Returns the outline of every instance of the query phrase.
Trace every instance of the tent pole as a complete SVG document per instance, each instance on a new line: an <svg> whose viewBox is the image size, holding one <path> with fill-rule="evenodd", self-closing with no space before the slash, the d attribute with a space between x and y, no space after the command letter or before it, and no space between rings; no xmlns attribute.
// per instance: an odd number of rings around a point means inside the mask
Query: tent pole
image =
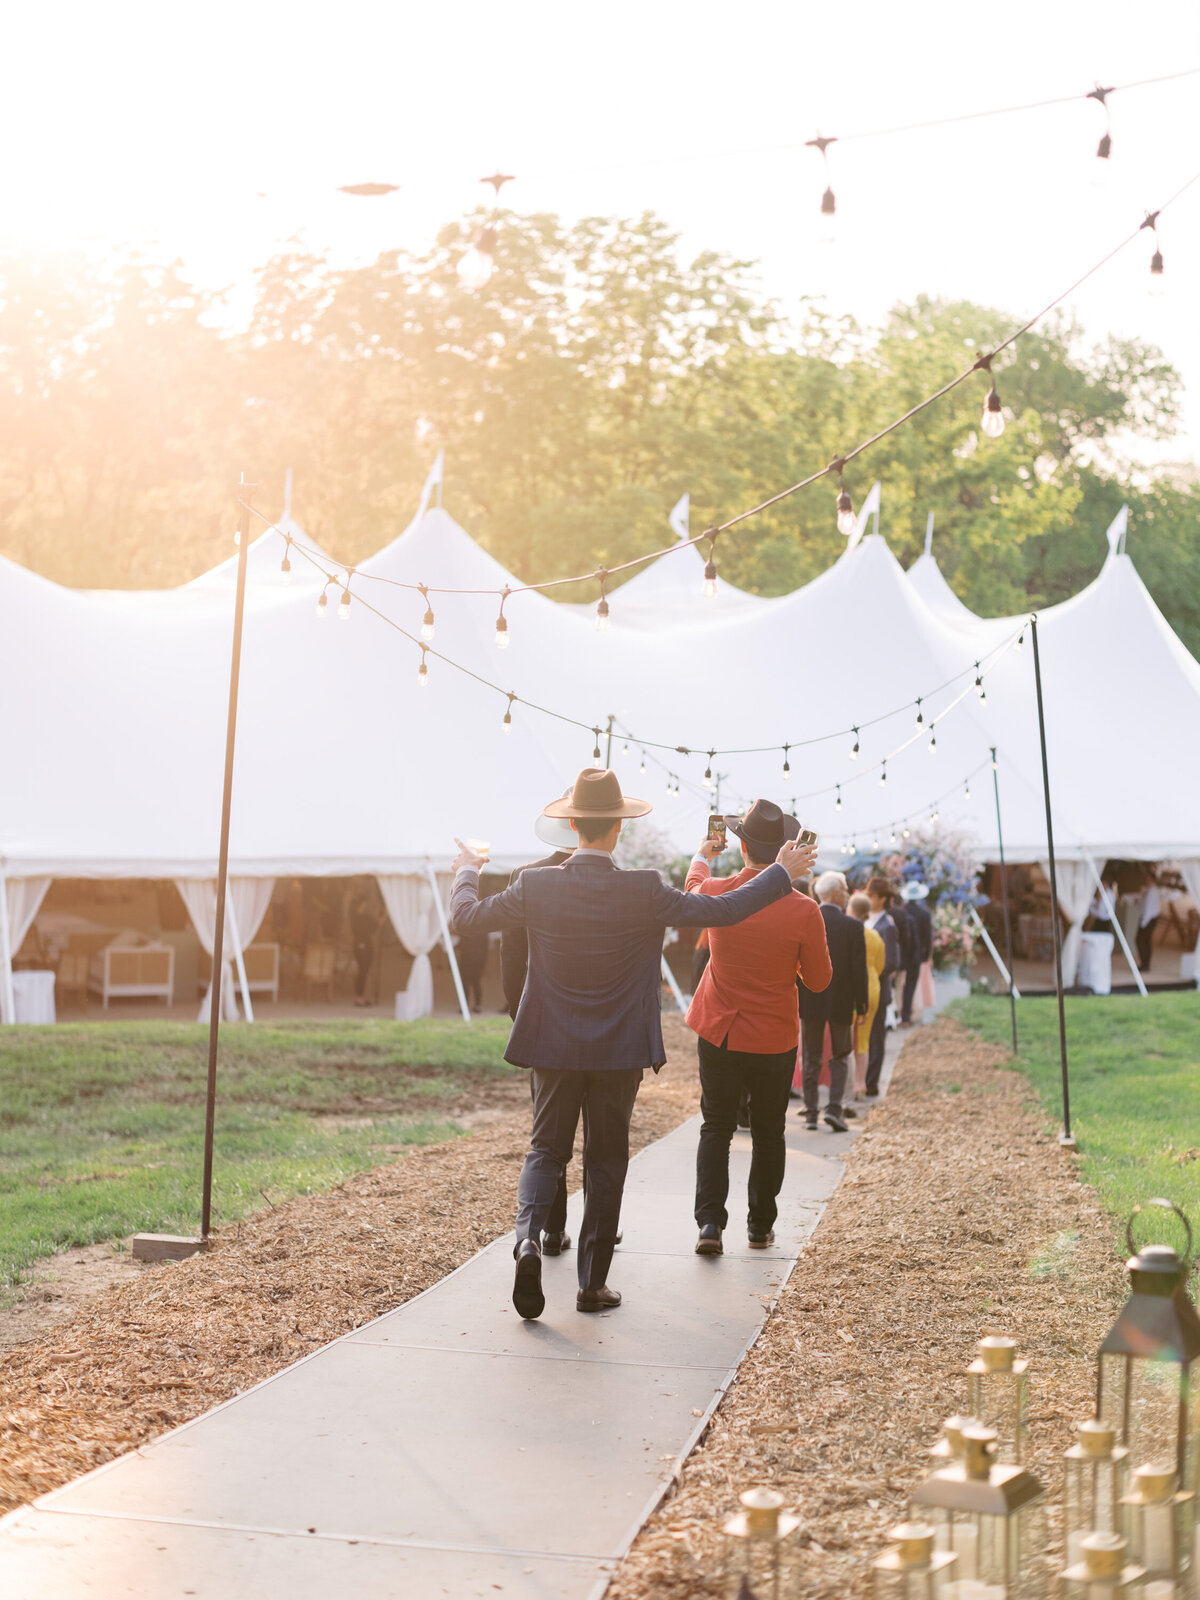
<svg viewBox="0 0 1200 1600"><path fill-rule="evenodd" d="M1003 979L1010 986L1010 994L1020 999L1019 991L1015 989L1010 971L1006 968L1005 963L974 906L969 907L971 918L986 948L996 965Z"/></svg>
<svg viewBox="0 0 1200 1600"><path fill-rule="evenodd" d="M1134 976L1136 985L1142 997L1147 998L1148 992L1135 957L1131 951L1122 927L1118 919L1115 906L1094 860L1089 856L1088 863L1100 894L1101 902L1106 908L1118 942Z"/></svg>
<svg viewBox="0 0 1200 1600"><path fill-rule="evenodd" d="M615 719L614 715L609 714L607 724L607 739L605 761L605 765L607 769L611 769L611 756L612 750L613 728Z"/></svg>
<svg viewBox="0 0 1200 1600"><path fill-rule="evenodd" d="M1013 958L1010 912L1007 877L1004 853L998 780L997 746L991 748L991 757L1001 872L1002 894L1011 1019L1012 1044L1014 1056L1018 1051L1018 1038Z"/></svg>
<svg viewBox="0 0 1200 1600"><path fill-rule="evenodd" d="M687 1007L685 1000L677 980L668 962L664 951L661 957L661 971L671 990L680 1013L686 1013Z"/></svg>
<svg viewBox="0 0 1200 1600"><path fill-rule="evenodd" d="M250 1023L255 1022L244 958L244 954L234 901L231 896L228 901L228 913L234 950L234 957L238 973L244 1012L246 1021Z"/></svg>
<svg viewBox="0 0 1200 1600"><path fill-rule="evenodd" d="M1068 1053L1066 1034L1062 963L1062 937L1057 889L1056 862L1053 838L1052 813L1037 624L1037 617L1035 612L1030 618L1043 780L1052 908L1052 917L1059 1030L1061 1083L1063 1111L1063 1129L1059 1136L1059 1143L1072 1149L1075 1145L1070 1119Z"/></svg>
<svg viewBox="0 0 1200 1600"><path fill-rule="evenodd" d="M7 886L7 879L4 871L0 869L0 1023L11 1025L16 1023Z"/></svg>
<svg viewBox="0 0 1200 1600"><path fill-rule="evenodd" d="M432 864L427 857L425 865L426 874L430 884L441 929L443 942L448 958L462 1015L464 1021L471 1022L471 1013L467 1000L445 910Z"/></svg>
<svg viewBox="0 0 1200 1600"><path fill-rule="evenodd" d="M238 562L229 692L217 883L217 900L212 963L214 993L210 1010L201 1214L201 1237L206 1240L210 1232L217 1062L223 978L224 936L233 773L250 520L248 511L242 505L238 519ZM251 492L254 486L247 483L243 472L239 487L239 500Z"/></svg>

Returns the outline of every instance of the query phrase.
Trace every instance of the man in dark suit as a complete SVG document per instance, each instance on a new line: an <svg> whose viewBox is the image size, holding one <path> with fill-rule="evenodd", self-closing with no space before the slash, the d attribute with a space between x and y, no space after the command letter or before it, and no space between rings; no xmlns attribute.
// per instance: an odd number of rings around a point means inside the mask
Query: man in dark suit
<svg viewBox="0 0 1200 1600"><path fill-rule="evenodd" d="M623 819L648 815L650 803L624 797L611 770L585 769L577 778L571 798L550 803L544 814L569 818L581 843L563 866L524 871L513 886L480 903L477 877L486 857L459 843L450 913L458 928L526 927L529 938L529 972L504 1058L533 1072L534 1132L519 1184L513 1303L521 1317L536 1318L545 1306L541 1282L541 1238L562 1171L569 1160L581 1110L587 1106L586 1201L579 1245L577 1310L591 1313L619 1306L621 1296L605 1284L617 1230L627 1164L630 1115L644 1069L665 1063L660 1010L662 941L666 926L730 926L791 893L791 885L811 864L815 851L789 841L772 864L742 888L720 896L690 895L670 888L655 871L620 871L612 859Z"/></svg>
<svg viewBox="0 0 1200 1600"><path fill-rule="evenodd" d="M913 1006L923 963L932 958L932 916L924 903L929 893L928 886L921 882L908 881L901 891L903 907L913 934L915 948L907 952L904 986L901 1009L901 1026L911 1026Z"/></svg>
<svg viewBox="0 0 1200 1600"><path fill-rule="evenodd" d="M831 1042L829 1098L825 1113L826 1124L837 1133L847 1131L845 1094L848 1072L852 1069L855 1019L867 1013L869 997L864 926L845 912L849 891L843 873L832 871L821 874L813 886L824 924L833 976L828 988L816 993L798 981L803 1059L802 1082L807 1130L816 1131L818 1123L818 1091L823 1058L825 1031L829 1026Z"/></svg>
<svg viewBox="0 0 1200 1600"><path fill-rule="evenodd" d="M526 980L528 967L528 937L525 926L506 927L501 936L501 976L506 1005L511 1019L515 1020ZM524 871L561 866L574 851L577 840L568 820L538 816L533 829L540 841L551 846L551 854L513 870L508 887L513 886ZM542 1240L543 1255L557 1256L570 1247L571 1240L566 1228L568 1198L565 1168L546 1222ZM586 1144L587 1126L585 1117L584 1138Z"/></svg>

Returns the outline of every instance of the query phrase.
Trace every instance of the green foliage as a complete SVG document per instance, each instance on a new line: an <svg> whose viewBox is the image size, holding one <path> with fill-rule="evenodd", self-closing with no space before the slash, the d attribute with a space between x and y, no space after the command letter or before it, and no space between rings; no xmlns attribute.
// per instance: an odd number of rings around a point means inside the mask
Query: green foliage
<svg viewBox="0 0 1200 1600"><path fill-rule="evenodd" d="M1195 992L1152 993L1147 999L1124 997L1067 997L1066 1004L1072 1123L1082 1157L1082 1176L1097 1188L1115 1221L1122 1223L1136 1205L1159 1195L1174 1201L1190 1216L1194 1227L1200 1224L1200 999ZM1027 1000L1018 1005L1020 1053L1016 1064L1029 1075L1045 1110L1048 1129L1061 1127L1061 1097L1057 1010L1051 1001ZM975 997L954 1004L954 1015L993 1043L1007 1045L1011 1039L1008 999Z"/></svg>
<svg viewBox="0 0 1200 1600"><path fill-rule="evenodd" d="M996 309L925 298L895 309L875 336L811 308L799 327L786 327L745 264L710 252L682 261L676 236L651 213L632 220L502 216L495 274L483 292L465 291L454 269L480 218L445 227L427 253L388 252L369 266L344 270L296 249L264 267L249 329L224 337L213 328L213 307L178 272L129 261L100 274L68 261L34 269L18 258L0 259L0 550L58 579L82 585L180 582L229 554L233 480L244 466L258 479L262 509L277 513L285 468L296 468L295 512L311 534L345 560L360 560L406 525L434 451L447 449L446 506L520 577L543 579L617 563L664 543L668 508L688 490L697 530L806 477L942 385L1011 333L1015 320ZM1124 498L1132 502L1131 550L1157 599L1190 648L1200 651L1200 563L1193 558L1200 489L1175 474L1149 480L1113 464L1122 441L1170 437L1181 401L1178 377L1155 347L1115 338L1088 349L1076 324L1051 317L997 361L996 380L1011 421L998 442L980 438L983 373L871 448L848 472L857 499L877 476L885 481L884 533L905 563L920 551L928 511L936 513L937 551L952 585L973 609L996 615L1063 598L1093 577L1105 553L1103 531ZM827 481L776 506L722 541L721 572L756 593L783 593L819 573L841 553Z"/></svg>
<svg viewBox="0 0 1200 1600"><path fill-rule="evenodd" d="M0 1065L0 1284L41 1254L139 1231L194 1232L198 1220L207 1057L203 1031L192 1025L156 1022L5 1029ZM501 1058L509 1027L503 1018L465 1024L432 1019L410 1025L373 1020L228 1028L222 1033L215 1143L214 1216L220 1224L300 1192L323 1189L410 1146L453 1137L462 1131L452 1116L460 1097L514 1071Z"/></svg>

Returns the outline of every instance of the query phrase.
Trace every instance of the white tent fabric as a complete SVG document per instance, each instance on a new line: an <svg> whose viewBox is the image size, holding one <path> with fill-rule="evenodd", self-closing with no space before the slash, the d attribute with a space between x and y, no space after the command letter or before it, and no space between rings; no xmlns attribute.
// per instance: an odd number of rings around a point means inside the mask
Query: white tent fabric
<svg viewBox="0 0 1200 1600"><path fill-rule="evenodd" d="M907 579L934 615L951 625L969 628L977 627L984 620L970 610L950 586L933 554L925 554L918 558L907 571Z"/></svg>
<svg viewBox="0 0 1200 1600"><path fill-rule="evenodd" d="M429 953L442 937L441 919L438 915L432 886L427 878L384 874L377 879L388 914L398 938L414 959L406 989L396 996L396 1020L414 1020L432 1014L434 995L433 979ZM438 879L438 886L445 909L451 884L449 874Z"/></svg>
<svg viewBox="0 0 1200 1600"><path fill-rule="evenodd" d="M239 1015L234 977L234 969L239 939L242 952L253 942L269 906L274 886L274 878L233 878L229 879L224 936L224 954L221 993L221 1020L237 1021ZM211 957L214 949L217 915L217 885L215 879L203 880L176 878L176 885L205 951ZM213 987L211 981L201 1004L198 1019L201 1023L210 1021Z"/></svg>
<svg viewBox="0 0 1200 1600"><path fill-rule="evenodd" d="M608 592L612 627L652 630L695 625L698 613L709 621L741 618L767 611L776 601L740 590L717 574L715 597L704 594L706 557L697 546L687 545L671 551L644 567L626 582ZM594 619L595 599L570 607L590 619Z"/></svg>
<svg viewBox="0 0 1200 1600"><path fill-rule="evenodd" d="M0 866L0 888L3 892L3 906L6 913L2 934L0 956L0 1024L14 1022L11 964L33 922L50 885L51 879L47 877L9 879Z"/></svg>
<svg viewBox="0 0 1200 1600"><path fill-rule="evenodd" d="M1078 971L1084 922L1095 891L1095 877L1091 861L1056 860L1056 877L1060 909L1069 923L1062 945L1063 986L1068 987L1074 984ZM1049 881L1050 865L1047 857L1038 864Z"/></svg>

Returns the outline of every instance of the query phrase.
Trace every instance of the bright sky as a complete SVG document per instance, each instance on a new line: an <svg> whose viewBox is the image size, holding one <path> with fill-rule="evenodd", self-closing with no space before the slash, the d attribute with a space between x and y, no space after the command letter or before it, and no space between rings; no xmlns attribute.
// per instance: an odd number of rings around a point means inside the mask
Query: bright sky
<svg viewBox="0 0 1200 1600"><path fill-rule="evenodd" d="M1013 0L817 5L797 0L611 0L605 5L467 0L444 6L341 0L336 5L210 0L203 6L87 3L21 7L6 20L6 85L0 105L0 238L32 251L132 246L182 259L194 276L245 306L254 268L293 235L350 262L391 246L423 247L438 227L490 194L476 180L498 166L519 176L503 196L516 209L633 216L652 208L680 230L687 251L710 247L760 261L763 283L789 309L814 292L868 323L919 291L972 298L1027 315L1063 290L1200 168L1200 77L1111 97L1113 156L1107 185L1093 185L1104 112L1083 102L936 131L837 144L830 154L840 213L836 247L820 244L821 161L803 140L1070 94L1200 66L1200 9L1193 0ZM1200 181L1161 221L1167 295L1150 298L1146 234L1071 299L1088 333L1153 338L1184 373L1190 396L1187 438L1143 459L1200 454ZM363 179L400 183L399 194L356 201L333 191Z"/></svg>

